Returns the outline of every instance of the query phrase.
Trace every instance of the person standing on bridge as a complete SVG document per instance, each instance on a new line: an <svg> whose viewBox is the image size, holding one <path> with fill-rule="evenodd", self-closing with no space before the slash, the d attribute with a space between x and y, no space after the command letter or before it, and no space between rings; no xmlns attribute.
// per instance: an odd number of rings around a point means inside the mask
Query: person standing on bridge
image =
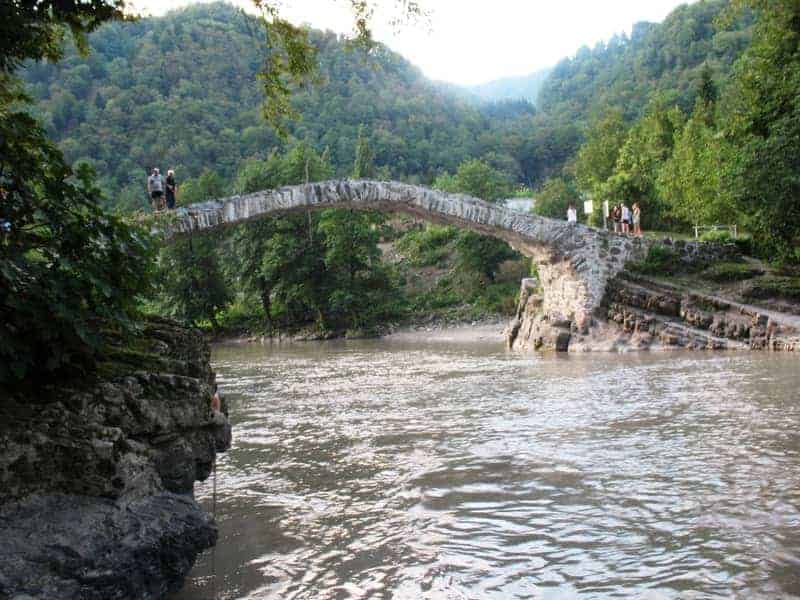
<svg viewBox="0 0 800 600"><path fill-rule="evenodd" d="M574 205L570 204L567 211L567 219L568 223L577 223L577 211Z"/></svg>
<svg viewBox="0 0 800 600"><path fill-rule="evenodd" d="M625 235L629 234L630 230L630 226L631 218L630 210L627 205L622 201L621 206L622 232Z"/></svg>
<svg viewBox="0 0 800 600"><path fill-rule="evenodd" d="M641 224L641 209L637 201L636 203L633 204L632 211L632 218L634 231L633 232L635 236L642 237Z"/></svg>
<svg viewBox="0 0 800 600"><path fill-rule="evenodd" d="M165 190L166 194L166 209L172 210L176 208L177 185L174 174L174 172L171 168L167 173Z"/></svg>
<svg viewBox="0 0 800 600"><path fill-rule="evenodd" d="M147 183L147 191L151 198L153 209L156 212L160 211L163 207L163 202L164 182L158 168L154 167L151 174L148 178Z"/></svg>

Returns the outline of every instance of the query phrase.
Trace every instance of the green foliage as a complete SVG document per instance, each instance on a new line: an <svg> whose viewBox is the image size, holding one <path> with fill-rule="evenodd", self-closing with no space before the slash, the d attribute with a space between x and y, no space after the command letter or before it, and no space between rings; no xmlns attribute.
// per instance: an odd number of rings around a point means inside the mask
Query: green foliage
<svg viewBox="0 0 800 600"><path fill-rule="evenodd" d="M221 198L229 195L227 187L219 174L214 171L208 170L204 170L198 178L186 180L180 187L179 196L181 205L188 205L208 200Z"/></svg>
<svg viewBox="0 0 800 600"><path fill-rule="evenodd" d="M417 267L432 266L442 266L444 262L449 256L453 249L453 244L459 235L457 229L447 226L429 225L423 228L411 230L398 239L396 247L403 254L410 264Z"/></svg>
<svg viewBox="0 0 800 600"><path fill-rule="evenodd" d="M0 325L0 385L12 387L23 382L43 384L52 377L75 377L93 370L109 333L117 334L131 331L137 297L148 292L150 252L146 235L116 217L105 214L96 203L100 193L93 183L91 170L85 165L75 173L64 163L61 153L49 142L40 126L29 115L0 108L0 195L0 221L10 221L11 231L0 238L0 311L4 316Z"/></svg>
<svg viewBox="0 0 800 600"><path fill-rule="evenodd" d="M223 245L225 269L235 286L248 298L257 298L268 328L294 329L309 325L321 330L367 329L396 313L399 300L398 282L391 271L381 263L378 245L383 217L377 213L335 209L320 212L258 220L238 227ZM235 178L236 191L242 193L330 178L331 167L326 154L318 154L307 143L295 143L286 154L271 153L264 161L252 160L245 163ZM361 168L370 169L367 161L361 163Z"/></svg>
<svg viewBox="0 0 800 600"><path fill-rule="evenodd" d="M759 279L747 288L743 293L745 297L754 300L758 300L778 298L794 302L800 302L800 277L782 276L766 276Z"/></svg>
<svg viewBox="0 0 800 600"><path fill-rule="evenodd" d="M749 44L751 35L751 17L746 12L724 23L718 18L729 6L728 0L710 0L678 6L662 23L636 23L630 35L613 36L608 42L599 44L592 49L582 47L574 57L562 61L556 66L540 92L538 105L541 110L566 122L587 123L593 115L602 114L608 106L623 110L626 123L641 118L652 96L662 94L686 113L690 112L697 96L703 88L704 70L707 66L721 76L716 83L723 86L732 65Z"/></svg>
<svg viewBox="0 0 800 600"><path fill-rule="evenodd" d="M704 242L724 244L734 243L735 239L730 231L726 230L710 230L703 233L700 237L700 241Z"/></svg>
<svg viewBox="0 0 800 600"><path fill-rule="evenodd" d="M509 176L488 164L486 161L478 159L469 159L459 165L455 175L451 176L446 174L438 177L433 186L444 191L454 193L465 193L490 202L510 197L513 193L513 186Z"/></svg>
<svg viewBox="0 0 800 600"><path fill-rule="evenodd" d="M86 49L86 35L105 22L125 19L122 2L103 0L91 0L80 2L61 2L53 0L40 0L35 2L16 2L10 6L4 3L0 23L0 73L12 73L26 60L39 60L46 59L53 62L60 60L63 55L63 42L67 29L71 33L79 48Z"/></svg>
<svg viewBox="0 0 800 600"><path fill-rule="evenodd" d="M621 148L625 141L627 128L621 111L612 109L606 112L602 118L593 122L590 126L585 144L579 150L576 161L575 170L577 179L582 189L592 192L596 192L597 188L610 177L614 170Z"/></svg>
<svg viewBox="0 0 800 600"><path fill-rule="evenodd" d="M160 303L160 314L165 314L190 324L194 325L203 320L208 320L217 329L216 314L230 304L232 297L229 284L225 280L221 271L218 249L218 236L207 234L195 236L191 234L171 241L164 246L159 257L158 280Z"/></svg>
<svg viewBox="0 0 800 600"><path fill-rule="evenodd" d="M606 199L611 207L623 199L631 205L635 202L639 203L642 211L642 224L645 229L664 228L674 228L681 222L673 220L668 213L668 206L657 187L657 181L664 164L672 155L675 144L675 137L680 134L685 119L683 114L676 106L669 107L661 97L655 97L647 107L644 117L632 126L620 151L615 165L613 174L600 189L598 198L601 202Z"/></svg>
<svg viewBox="0 0 800 600"><path fill-rule="evenodd" d="M479 282L485 283L494 280L496 271L502 262L517 256L506 243L493 237L483 236L470 231L460 231L455 238L456 266L460 272L468 277L477 276ZM507 176L484 161L476 159L470 159L461 164L454 175L440 175L434 184L439 189L453 193L465 193L491 202L512 196L513 187Z"/></svg>
<svg viewBox="0 0 800 600"><path fill-rule="evenodd" d="M286 72L273 74L292 90L291 106L301 117L288 122L277 115L287 109L279 94L267 97L257 77L269 52L260 41L264 23L227 5L217 3L187 7L161 17L106 25L88 37L92 53L84 60L70 47L60 65L29 63L22 74L37 102L36 110L70 162L88 158L103 178L107 200L113 207L140 208L144 202L146 167L174 168L180 185L210 169L225 182L232 181L243 162L287 151L300 139L320 152L327 147L333 175L351 176L359 140L359 128L372 151L376 177L430 183L440 172L454 172L460 163L473 156L493 157L490 163L509 171L511 177L528 185L559 166L577 147L579 134L575 126L553 124L527 104L508 106L496 113L466 103L427 80L411 64L379 44L367 54L348 51L346 42L332 32L298 31L314 51L314 85L294 86ZM264 102L287 135L281 136L261 117Z"/></svg>
<svg viewBox="0 0 800 600"><path fill-rule="evenodd" d="M655 245L650 248L644 261L634 261L630 262L626 265L626 269L634 273L645 275L667 276L672 275L680 269L680 257L675 251L665 246Z"/></svg>
<svg viewBox="0 0 800 600"><path fill-rule="evenodd" d="M716 134L712 118L707 115L711 108L698 101L695 111L676 141L673 154L664 166L658 177L657 186L659 193L669 207L669 213L677 219L686 223L703 225L736 223L738 214L732 201L721 189L720 178L724 169L725 148Z"/></svg>
<svg viewBox="0 0 800 600"><path fill-rule="evenodd" d="M365 128L363 124L359 126L354 165L352 175L353 179L370 179L374 177L376 172L374 161L374 153L365 132Z"/></svg>
<svg viewBox="0 0 800 600"><path fill-rule="evenodd" d="M757 17L752 44L736 66L733 85L727 106L726 137L734 151L729 154L729 168L724 173L724 187L732 196L737 206L747 217L746 227L753 234L753 241L763 255L786 260L799 261L797 247L800 236L800 153L797 149L800 138L800 14L800 5L794 0L742 0L736 4L754 9Z"/></svg>
<svg viewBox="0 0 800 600"><path fill-rule="evenodd" d="M764 271L747 263L730 262L716 263L702 272L701 276L705 279L719 283L723 283L748 280L763 275Z"/></svg>

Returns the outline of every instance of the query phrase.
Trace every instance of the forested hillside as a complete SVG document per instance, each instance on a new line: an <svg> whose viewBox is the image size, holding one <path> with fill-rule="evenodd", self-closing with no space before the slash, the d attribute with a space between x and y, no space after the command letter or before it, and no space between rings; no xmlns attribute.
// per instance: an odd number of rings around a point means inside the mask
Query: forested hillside
<svg viewBox="0 0 800 600"><path fill-rule="evenodd" d="M262 93L256 76L264 58L263 35L256 20L223 3L193 6L158 18L106 25L90 36L91 52L84 60L72 48L60 64L31 64L23 76L38 103L38 114L71 162L84 159L95 167L107 196L116 205L132 208L142 207L145 170L152 165L175 168L182 180L197 176L209 168L225 181L231 181L241 161L288 148L261 117ZM380 175L429 183L441 172L452 171L468 157L482 156L520 182L534 183L576 150L579 136L576 128L555 132L538 118L532 105L524 102L502 103L479 108L437 87L403 58L381 46L369 55L346 48L345 41L333 33L312 32L311 41L318 50L319 83L297 91L292 99L302 118L287 125L290 135L326 152L337 174L347 174L352 167L358 128L363 123L373 149Z"/></svg>
<svg viewBox="0 0 800 600"><path fill-rule="evenodd" d="M748 14L741 14L727 23L718 18L731 3L727 0L702 0L676 8L661 24L639 23L633 26L631 36L620 35L591 49L584 47L573 57L562 61L554 69L540 92L538 107L553 117L583 122L609 106L622 108L626 120L641 116L652 94L661 93L667 104L677 104L684 112L692 109L704 66L708 65L717 79L726 79L734 62L748 46L751 38L751 19Z"/></svg>

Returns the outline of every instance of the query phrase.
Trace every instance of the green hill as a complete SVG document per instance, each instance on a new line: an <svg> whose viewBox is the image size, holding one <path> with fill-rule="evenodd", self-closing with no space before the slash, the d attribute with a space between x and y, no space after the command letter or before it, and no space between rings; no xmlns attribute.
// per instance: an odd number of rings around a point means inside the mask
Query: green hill
<svg viewBox="0 0 800 600"><path fill-rule="evenodd" d="M620 107L630 120L640 117L652 93L661 92L669 103L675 103L686 112L692 110L704 64L709 64L716 79L723 80L728 76L735 61L750 44L752 20L740 18L729 24L720 24L719 17L729 5L728 0L702 0L692 4L679 6L660 24L642 22L633 26L631 36L616 36L592 49L584 47L573 57L560 61L542 87L537 106L551 116L584 122L593 114L609 106Z"/></svg>

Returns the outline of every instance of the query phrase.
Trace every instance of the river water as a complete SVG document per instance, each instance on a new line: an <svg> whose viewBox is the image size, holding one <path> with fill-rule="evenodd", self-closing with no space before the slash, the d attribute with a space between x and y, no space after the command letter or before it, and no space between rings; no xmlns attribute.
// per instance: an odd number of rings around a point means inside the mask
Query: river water
<svg viewBox="0 0 800 600"><path fill-rule="evenodd" d="M200 558L178 599L219 598L445 598L800 598L800 356L762 353L695 353L564 356L533 356L506 352L501 344L374 340L266 346L219 346L214 350L214 365L231 407L234 447L217 461L215 510L221 533L217 548ZM197 485L197 497L208 510L214 510L213 481Z"/></svg>

